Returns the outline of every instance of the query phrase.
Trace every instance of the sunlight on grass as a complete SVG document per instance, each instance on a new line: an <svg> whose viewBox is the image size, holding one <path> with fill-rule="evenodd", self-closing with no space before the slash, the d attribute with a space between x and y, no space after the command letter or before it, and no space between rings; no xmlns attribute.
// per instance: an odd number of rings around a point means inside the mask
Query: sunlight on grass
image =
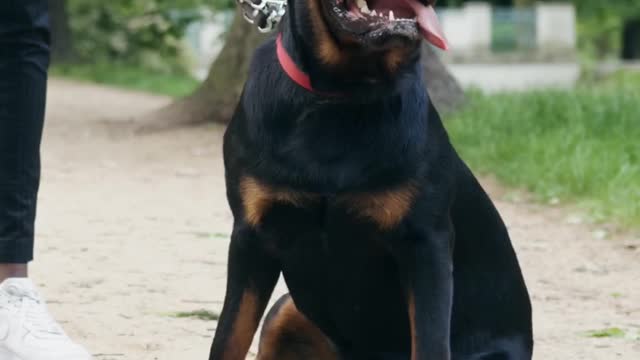
<svg viewBox="0 0 640 360"><path fill-rule="evenodd" d="M612 220L626 226L640 226L640 112L637 107L640 102L640 77L632 80L622 77L599 86L583 87L573 91L543 91L520 94L504 94L491 96L471 95L471 104L446 122L452 141L464 159L477 171L494 174L506 184L526 188L544 201L555 199L575 202L589 210L595 220Z"/></svg>
<svg viewBox="0 0 640 360"><path fill-rule="evenodd" d="M543 201L561 200L575 202L587 209L594 220L614 221L626 226L640 226L640 110L640 74L618 73L598 84L583 84L575 91L541 91L518 94L504 94L487 96L472 92L469 106L451 117L446 123L453 142L463 158L477 171L494 174L507 185L527 188ZM165 74L110 64L55 66L51 70L53 75L178 97L187 95L197 88L199 82L187 75Z"/></svg>
<svg viewBox="0 0 640 360"><path fill-rule="evenodd" d="M51 74L55 76L107 85L116 86L124 88L175 97L182 97L188 95L196 89L199 83L196 79L186 74L168 74L140 69L133 67L102 63L104 64L84 64L62 65L54 65L51 69Z"/></svg>

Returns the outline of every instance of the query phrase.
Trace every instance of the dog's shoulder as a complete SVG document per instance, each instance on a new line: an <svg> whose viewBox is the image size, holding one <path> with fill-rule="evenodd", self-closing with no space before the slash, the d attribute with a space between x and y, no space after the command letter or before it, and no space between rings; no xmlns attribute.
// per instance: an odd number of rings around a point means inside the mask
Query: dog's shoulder
<svg viewBox="0 0 640 360"><path fill-rule="evenodd" d="M267 38L254 52L251 59L247 79L245 83L245 91L246 95L255 97L257 92L269 90L269 86L273 87L282 82L282 72L276 56L276 47L274 38ZM272 88L271 90L277 90Z"/></svg>
<svg viewBox="0 0 640 360"><path fill-rule="evenodd" d="M311 96L309 92L301 88L290 79L282 68L277 55L275 38L271 37L264 42L255 50L250 63L247 78L239 105L243 118L251 122L260 122L266 125L275 121L282 125L283 119L291 117L293 112L300 111L309 100Z"/></svg>
<svg viewBox="0 0 640 360"><path fill-rule="evenodd" d="M263 70L268 70L276 65L277 65L276 46L275 38L271 36L261 43L253 52L249 68L248 79L254 78L255 76L259 76Z"/></svg>

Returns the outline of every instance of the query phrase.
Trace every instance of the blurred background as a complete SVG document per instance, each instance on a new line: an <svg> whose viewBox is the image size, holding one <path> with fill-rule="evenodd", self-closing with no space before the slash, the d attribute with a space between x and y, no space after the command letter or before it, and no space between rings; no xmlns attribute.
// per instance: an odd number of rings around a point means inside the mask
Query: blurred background
<svg viewBox="0 0 640 360"><path fill-rule="evenodd" d="M39 209L36 271L54 312L73 336L90 348L98 360L205 359L225 293L227 247L233 221L226 205L221 148L222 134L238 100L253 50L265 37L239 17L231 0L49 0L53 30L53 57L43 152L43 180ZM633 0L590 0L556 1L501 0L481 2L439 0L437 9L453 49L445 54L425 45L423 61L426 83L457 150L481 178L508 225L533 297L537 359L640 360L640 77L640 2ZM287 291L281 283L276 293Z"/></svg>
<svg viewBox="0 0 640 360"><path fill-rule="evenodd" d="M442 0L438 2L440 17L453 48L449 53L437 53L430 49L426 50L425 65L430 94L442 112L463 111L450 117L461 119L451 123L452 134L473 164L483 170L490 170L509 183L526 186L547 199L569 197L617 205L596 207L596 217L614 216L623 223L640 223L640 180L636 137L640 128L635 107L640 79L640 3L626 0L596 1L587 0L565 1L498 0L489 2ZM144 125L151 128L190 123L227 122L241 90L253 48L263 39L248 23L234 20L235 3L230 0L149 0L97 2L86 0L50 0L54 34L54 75L114 85L173 96L178 99L175 104L154 115L154 121ZM550 167L563 173L546 172L543 177L528 173L535 166ZM564 154L567 164L558 164L557 154ZM513 146L521 147L520 155L514 155ZM517 120L517 129L507 128ZM531 137L532 131L540 132L541 136ZM611 156L612 151L619 151L619 156ZM527 171L515 168L520 163Z"/></svg>

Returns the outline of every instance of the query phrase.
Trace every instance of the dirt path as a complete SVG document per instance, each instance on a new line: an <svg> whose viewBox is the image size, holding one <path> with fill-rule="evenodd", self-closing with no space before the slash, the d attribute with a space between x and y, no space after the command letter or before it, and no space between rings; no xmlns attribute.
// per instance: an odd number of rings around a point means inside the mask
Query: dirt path
<svg viewBox="0 0 640 360"><path fill-rule="evenodd" d="M48 299L52 311L74 337L89 347L98 360L161 360L206 359L216 323L171 316L177 312L204 308L219 311L224 293L226 252L231 221L224 194L221 148L222 126L209 126L138 137L111 131L98 121L124 119L157 108L169 100L165 98L52 80L43 153L44 164L38 225L37 260L33 265L34 278ZM497 187L487 184L509 226L532 294L535 310L536 360L600 359L640 360L640 241L630 236L622 238L602 238L601 233L581 223L579 218L559 209L513 201ZM585 332L613 327L621 328L627 336L598 338L586 336ZM285 291L281 283L277 292Z"/></svg>

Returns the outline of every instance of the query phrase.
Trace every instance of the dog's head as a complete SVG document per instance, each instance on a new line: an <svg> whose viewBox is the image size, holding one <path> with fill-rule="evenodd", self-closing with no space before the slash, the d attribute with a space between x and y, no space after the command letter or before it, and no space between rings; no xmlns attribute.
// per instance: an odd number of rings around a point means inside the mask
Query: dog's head
<svg viewBox="0 0 640 360"><path fill-rule="evenodd" d="M446 42L433 8L436 0L289 0L291 22L299 38L304 39L318 64L330 74L350 78L354 81L373 83L392 78L405 66L415 62L419 56L420 40L424 38L440 48L447 48Z"/></svg>

